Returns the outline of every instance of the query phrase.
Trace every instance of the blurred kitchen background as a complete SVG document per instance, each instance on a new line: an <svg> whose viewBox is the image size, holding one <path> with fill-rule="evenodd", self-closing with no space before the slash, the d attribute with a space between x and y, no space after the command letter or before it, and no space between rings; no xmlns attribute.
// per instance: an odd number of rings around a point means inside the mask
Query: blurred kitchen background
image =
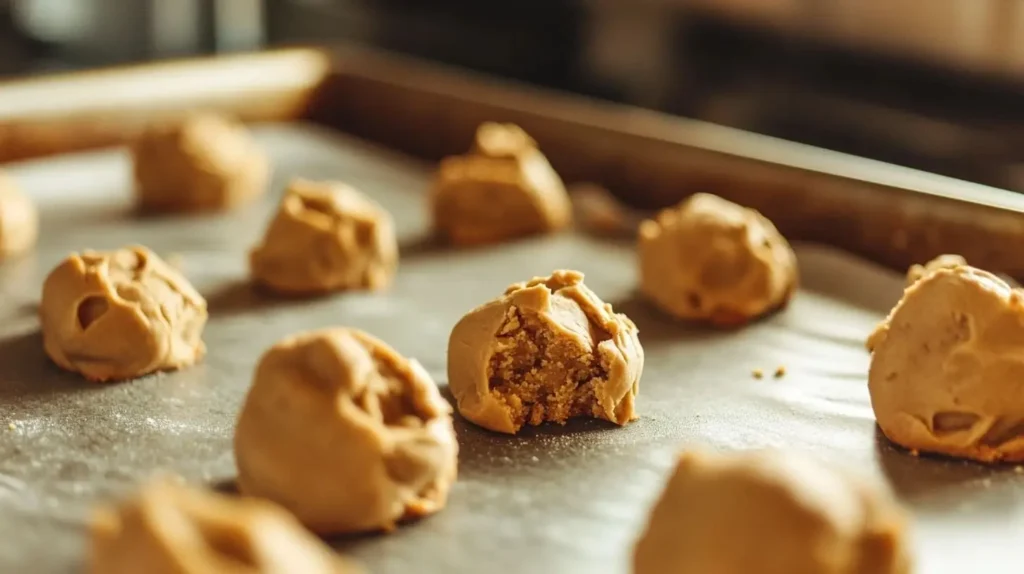
<svg viewBox="0 0 1024 574"><path fill-rule="evenodd" d="M188 55L245 51L271 46L343 41L365 44L535 84L656 109L1018 191L1024 189L1024 0L519 0L513 3L472 0L0 0L0 77L154 60Z"/></svg>

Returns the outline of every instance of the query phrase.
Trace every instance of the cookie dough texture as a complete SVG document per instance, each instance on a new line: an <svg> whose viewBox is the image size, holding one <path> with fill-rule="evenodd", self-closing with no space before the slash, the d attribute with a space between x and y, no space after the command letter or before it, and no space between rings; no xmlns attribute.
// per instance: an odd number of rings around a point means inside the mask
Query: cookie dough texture
<svg viewBox="0 0 1024 574"><path fill-rule="evenodd" d="M270 172L269 159L259 148L243 124L212 113L195 113L180 120L152 125L138 137L131 149L138 207L145 212L203 212L228 210L264 194Z"/></svg>
<svg viewBox="0 0 1024 574"><path fill-rule="evenodd" d="M962 256L953 254L943 254L930 261L923 265L917 264L911 266L908 270L906 278L906 286L912 285L925 276L935 271L942 269L949 269L968 264Z"/></svg>
<svg viewBox="0 0 1024 574"><path fill-rule="evenodd" d="M0 260L19 255L29 250L35 245L38 235L38 215L36 207L31 200L18 189L13 180L0 172Z"/></svg>
<svg viewBox="0 0 1024 574"><path fill-rule="evenodd" d="M274 291L292 295L315 294L338 290L383 288L391 284L398 262L398 250L392 218L388 212L356 190L342 183L296 180L291 183L261 243L250 253L250 269L254 281Z"/></svg>
<svg viewBox="0 0 1024 574"><path fill-rule="evenodd" d="M795 290L798 282L797 261L791 247L770 221L754 210L743 207L713 195L698 193L674 207L663 210L653 219L641 223L639 233L640 290L648 299L665 312L680 319L704 321L723 327L739 326L785 305Z"/></svg>
<svg viewBox="0 0 1024 574"><path fill-rule="evenodd" d="M86 251L70 255L53 270L45 280L40 305L40 317L45 351L54 362L64 369L80 373L89 380L104 381L133 378L156 371L176 369L192 365L205 355L205 347L201 335L207 319L206 302L183 275L144 247L135 246L107 252Z"/></svg>
<svg viewBox="0 0 1024 574"><path fill-rule="evenodd" d="M95 513L92 525L91 552L88 570L90 574L316 574L358 574L362 570L338 556L322 542L304 530L294 518L275 505L254 499L239 499L191 488L166 480L156 480L145 486L135 496L118 507L103 508Z"/></svg>
<svg viewBox="0 0 1024 574"><path fill-rule="evenodd" d="M529 235L555 231L566 227L571 221L572 207L563 183L546 158L538 149L535 141L517 126L510 124L484 123L478 128L474 148L467 155L448 157L441 162L431 194L431 200L435 228L443 238L454 244L471 245L494 243Z"/></svg>
<svg viewBox="0 0 1024 574"><path fill-rule="evenodd" d="M646 527L636 545L633 558L634 574L696 573L743 574L910 574L910 565L906 518L887 492L876 486L793 454L773 451L761 451L738 455L718 455L690 452L682 455L659 500L655 504Z"/></svg>
<svg viewBox="0 0 1024 574"><path fill-rule="evenodd" d="M414 360L406 359L378 339L355 329L337 328L300 334L283 340L266 352L260 361L236 428L235 445L239 489L245 494L267 498L284 506L313 531L324 534L390 530L400 521L429 515L442 509L457 472L457 447L449 406L426 371Z"/></svg>
<svg viewBox="0 0 1024 574"><path fill-rule="evenodd" d="M988 462L1024 460L1024 294L993 274L968 266L936 270L910 286L874 336L869 378L871 402L879 427L890 440L907 448Z"/></svg>
<svg viewBox="0 0 1024 574"><path fill-rule="evenodd" d="M637 418L635 401L643 368L644 356L636 327L625 315L617 314L583 283L584 277L580 272L561 270L549 276L511 285L502 296L471 311L458 322L451 333L448 346L448 367L449 387L457 401L458 410L467 419L485 428L502 433L517 433L524 424L538 425L546 421L562 423L573 417L594 417L623 425Z"/></svg>

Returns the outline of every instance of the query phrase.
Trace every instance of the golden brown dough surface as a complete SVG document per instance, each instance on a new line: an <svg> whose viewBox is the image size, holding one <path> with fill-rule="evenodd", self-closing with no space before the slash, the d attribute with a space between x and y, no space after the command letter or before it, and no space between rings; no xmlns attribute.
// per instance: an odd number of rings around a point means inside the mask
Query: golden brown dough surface
<svg viewBox="0 0 1024 574"><path fill-rule="evenodd" d="M35 244L38 237L38 214L34 203L16 187L15 182L0 170L0 262L4 259L19 255L31 249Z"/></svg>

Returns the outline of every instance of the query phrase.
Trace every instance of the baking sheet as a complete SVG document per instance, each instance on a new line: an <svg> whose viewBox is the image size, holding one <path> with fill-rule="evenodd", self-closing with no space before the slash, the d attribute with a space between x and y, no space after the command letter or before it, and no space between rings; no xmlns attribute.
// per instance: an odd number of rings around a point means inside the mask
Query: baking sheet
<svg viewBox="0 0 1024 574"><path fill-rule="evenodd" d="M641 420L622 429L592 420L529 430L514 438L488 433L455 418L461 450L459 479L445 511L387 536L343 538L331 541L379 574L532 573L624 574L634 538L681 445L698 444L729 450L768 446L796 448L887 480L916 515L915 534L920 574L1020 572L1024 547L1024 473L935 458L916 458L888 445L875 429L866 388L868 362L862 339L900 296L902 277L824 247L798 246L803 288L786 311L737 333L721 333L686 327L659 317L634 296L633 246L570 234L457 253L430 244L424 192L431 167L310 125L258 126L257 134L276 162L273 192L264 202L227 215L138 219L131 214L127 155L122 151L103 151L11 166L10 172L42 208L42 237L34 255L0 266L0 573L77 573L83 564L86 514L95 501L122 495L153 472L172 470L191 480L223 487L234 475L231 440L234 421L259 355L277 340L296 331L339 324L360 327L387 340L402 353L418 358L443 388L448 331L466 310L501 293L507 284L564 267L584 271L588 285L638 324L647 358L638 403ZM181 262L184 272L209 300L208 358L196 368L113 385L89 384L50 365L43 354L35 313L42 281L50 269L71 250L115 248L137 241ZM246 251L259 237L286 181L293 176L345 179L374 197L394 214L403 252L395 287L381 294L352 293L308 301L274 301L255 295L246 287ZM770 376L782 364L788 373L781 379ZM757 367L766 371L764 380L751 377Z"/></svg>

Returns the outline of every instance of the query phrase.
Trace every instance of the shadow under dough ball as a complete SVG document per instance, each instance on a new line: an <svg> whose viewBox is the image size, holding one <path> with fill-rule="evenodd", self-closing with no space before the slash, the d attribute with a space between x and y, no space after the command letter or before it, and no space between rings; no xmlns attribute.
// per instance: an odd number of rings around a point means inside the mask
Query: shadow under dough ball
<svg viewBox="0 0 1024 574"><path fill-rule="evenodd" d="M702 573L729 574L905 574L911 573L911 545L906 534L908 521L889 493L884 488L792 454L770 450L736 455L716 455L691 452L683 454L649 516L648 522L633 551L633 574Z"/></svg>
<svg viewBox="0 0 1024 574"><path fill-rule="evenodd" d="M562 423L573 417L594 417L623 425L636 419L635 401L643 368L644 356L635 325L624 315L618 314L583 283L584 275L578 272L562 270L549 276L511 285L502 296L471 311L458 322L451 333L448 346L448 366L449 386L464 417L480 426L497 432L516 433L525 424L538 425L547 421Z"/></svg>
<svg viewBox="0 0 1024 574"><path fill-rule="evenodd" d="M322 542L307 532L291 515L272 503L249 498L234 498L181 485L164 479L152 481L131 498L117 507L103 507L93 515L91 549L88 567L89 574L206 574L222 573L243 574L280 574L288 572L308 574L360 574L362 570L339 556Z"/></svg>
<svg viewBox="0 0 1024 574"><path fill-rule="evenodd" d="M194 364L204 356L206 349L201 337L207 318L206 302L185 277L145 247L135 246L108 252L85 251L71 255L56 267L45 280L40 305L40 317L45 351L56 364L67 370L80 373L87 379L100 382L138 377L155 371L177 369Z"/></svg>
<svg viewBox="0 0 1024 574"><path fill-rule="evenodd" d="M38 237L38 215L37 210L33 202L17 188L14 181L0 171L0 261L19 255L31 249L35 244Z"/></svg>
<svg viewBox="0 0 1024 574"><path fill-rule="evenodd" d="M987 462L1024 462L1024 293L990 273L966 265L932 271L905 290L902 298L869 340L873 349L868 381L872 405L879 427L890 440L906 448Z"/></svg>
<svg viewBox="0 0 1024 574"><path fill-rule="evenodd" d="M643 294L660 309L676 318L700 321L723 327L739 326L785 305L796 289L798 281L797 261L791 247L770 221L754 210L743 207L713 195L698 193L674 207L663 210L653 219L644 221L639 228L638 254L640 266L640 288Z"/></svg>
<svg viewBox="0 0 1024 574"><path fill-rule="evenodd" d="M298 334L276 344L262 356L237 425L234 442L239 487L243 494L267 498L284 506L309 528L322 535L393 529L397 522L432 514L443 508L457 472L457 445L452 424L451 409L419 362L404 358L380 340L355 329L337 328Z"/></svg>
<svg viewBox="0 0 1024 574"><path fill-rule="evenodd" d="M563 183L533 139L517 126L510 124L484 123L478 129L474 146L468 154L445 158L441 163L430 195L435 229L445 240L457 245L474 245L496 243L520 237L555 231L565 227L571 222L572 212L571 204Z"/></svg>
<svg viewBox="0 0 1024 574"><path fill-rule="evenodd" d="M262 241L250 254L250 270L254 281L270 290L287 295L305 295L352 289L382 289L391 283L398 264L398 250L392 218L388 212L367 197L345 184L336 182L314 182L299 179L291 183Z"/></svg>
<svg viewBox="0 0 1024 574"><path fill-rule="evenodd" d="M255 199L265 192L270 173L269 158L260 149L244 125L236 121L212 113L195 113L174 121L155 124L144 131L131 146L137 204L142 212L202 212L227 210Z"/></svg>

